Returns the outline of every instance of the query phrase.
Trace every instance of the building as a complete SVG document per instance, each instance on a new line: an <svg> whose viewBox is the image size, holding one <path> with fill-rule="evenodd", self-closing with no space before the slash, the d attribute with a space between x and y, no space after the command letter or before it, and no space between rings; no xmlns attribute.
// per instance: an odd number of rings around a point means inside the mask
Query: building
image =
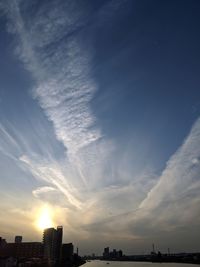
<svg viewBox="0 0 200 267"><path fill-rule="evenodd" d="M118 251L115 249L114 248L112 252L111 250L110 252L109 247L105 247L107 248L104 248L103 257L103 259L107 259L107 260L111 259L115 260L113 259L119 259L123 257L123 251L121 250Z"/></svg>
<svg viewBox="0 0 200 267"><path fill-rule="evenodd" d="M63 232L63 228L62 226L58 226L57 228L56 239L56 261L58 265L61 261L62 249L62 242Z"/></svg>
<svg viewBox="0 0 200 267"><path fill-rule="evenodd" d="M1 237L0 238L0 248L1 248L5 247L7 243L6 240Z"/></svg>
<svg viewBox="0 0 200 267"><path fill-rule="evenodd" d="M15 243L21 243L22 241L22 236L15 236Z"/></svg>
<svg viewBox="0 0 200 267"><path fill-rule="evenodd" d="M56 253L56 233L57 233L55 229L53 228L47 228L49 229L45 229L43 235L44 253L44 260L45 258L48 262L50 266L51 263L55 263Z"/></svg>
<svg viewBox="0 0 200 267"><path fill-rule="evenodd" d="M14 248L16 252L15 252L14 256L18 258L42 258L43 256L43 244L40 242L24 242L20 243L16 243L14 244Z"/></svg>
<svg viewBox="0 0 200 267"><path fill-rule="evenodd" d="M120 258L124 257L123 256L123 252L124 251L120 250L117 252L117 257Z"/></svg>
<svg viewBox="0 0 200 267"><path fill-rule="evenodd" d="M48 265L60 264L59 263L61 259L62 240L63 230L62 226L58 226L57 229L57 230L53 228L49 228L45 229L43 235L44 253L44 259L47 261Z"/></svg>
<svg viewBox="0 0 200 267"><path fill-rule="evenodd" d="M71 255L73 255L73 244L65 244L64 249L62 247L63 227L58 225L57 229L51 228L45 229L43 233L43 243L39 242L22 242L22 236L15 236L15 243L7 243L6 240L0 237L0 256L3 260L10 257L17 258L20 262L29 260L30 262L35 261L40 262L46 266L60 266L62 259L62 249L63 249L66 257L71 259Z"/></svg>
<svg viewBox="0 0 200 267"><path fill-rule="evenodd" d="M107 259L105 258L109 258L110 255L109 248L110 247L106 247L105 249L104 247L103 258Z"/></svg>
<svg viewBox="0 0 200 267"><path fill-rule="evenodd" d="M43 256L43 244L40 242L23 242L21 243L7 243L1 250L0 256L8 257L11 256L17 258L42 258Z"/></svg>
<svg viewBox="0 0 200 267"><path fill-rule="evenodd" d="M72 262L73 260L74 251L74 247L72 243L66 243L68 244L63 244L62 247L62 261L63 265L65 263Z"/></svg>

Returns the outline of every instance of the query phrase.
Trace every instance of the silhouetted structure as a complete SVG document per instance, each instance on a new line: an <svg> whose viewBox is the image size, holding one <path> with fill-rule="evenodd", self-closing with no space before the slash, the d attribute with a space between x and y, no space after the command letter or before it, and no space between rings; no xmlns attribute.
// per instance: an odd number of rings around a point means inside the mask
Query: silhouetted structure
<svg viewBox="0 0 200 267"><path fill-rule="evenodd" d="M59 264L61 260L61 256L62 240L63 230L62 226L58 226L57 229L57 230L53 228L49 228L45 229L43 235L44 253L44 258L48 263L48 265L55 265L53 264L59 265Z"/></svg>
<svg viewBox="0 0 200 267"><path fill-rule="evenodd" d="M56 265L59 265L61 261L62 251L62 244L63 232L63 228L62 226L58 226L57 228L56 239L56 256L55 254L56 260Z"/></svg>
<svg viewBox="0 0 200 267"><path fill-rule="evenodd" d="M66 243L68 244L63 244L62 247L62 261L61 259L62 265L66 264L66 265L70 263L71 262L73 262L74 248L73 244L71 243Z"/></svg>
<svg viewBox="0 0 200 267"><path fill-rule="evenodd" d="M5 247L7 243L6 240L1 237L0 238L0 248L1 248Z"/></svg>
<svg viewBox="0 0 200 267"><path fill-rule="evenodd" d="M79 266L85 263L85 262L78 254L74 253L74 248L72 243L62 244L63 228L62 226L58 226L57 229L51 228L45 229L43 233L43 243L39 242L22 242L22 237L16 238L15 236L15 243L7 243L6 240L0 237L0 266L19 266L24 267L29 266L48 267L46 266L57 267L66 266L70 267Z"/></svg>
<svg viewBox="0 0 200 267"><path fill-rule="evenodd" d="M105 247L107 248L104 248L103 257L103 259L107 260L111 260L118 259L118 260L122 258L123 257L123 253L122 250L117 251L116 249L112 249L114 250L110 252L109 249L109 247Z"/></svg>
<svg viewBox="0 0 200 267"><path fill-rule="evenodd" d="M55 262L56 248L56 230L53 228L47 228L49 229L45 229L43 233L43 237L44 251L44 258L48 263L50 265L54 263Z"/></svg>
<svg viewBox="0 0 200 267"><path fill-rule="evenodd" d="M0 252L0 256L8 257L11 256L18 258L42 258L43 256L43 244L40 242L23 242L19 243L7 243L1 248Z"/></svg>
<svg viewBox="0 0 200 267"><path fill-rule="evenodd" d="M109 247L105 247L107 248L104 248L103 256L106 260L107 257L108 259L110 255L109 252Z"/></svg>
<svg viewBox="0 0 200 267"><path fill-rule="evenodd" d="M15 243L21 243L22 241L22 236L15 236Z"/></svg>
<svg viewBox="0 0 200 267"><path fill-rule="evenodd" d="M150 254L134 255L123 255L123 253L121 250L117 251L114 249L110 253L108 248L104 248L103 256L101 257L95 257L95 259L103 260L116 261L123 261L144 262L160 262L183 263L187 263L200 264L200 254L199 252L195 253L179 253L173 254L169 251L165 254L164 254L159 251L157 251L156 253L154 243L152 246L152 250ZM93 258L90 256L85 256L84 259L89 260ZM109 253L109 257L108 255L108 251Z"/></svg>

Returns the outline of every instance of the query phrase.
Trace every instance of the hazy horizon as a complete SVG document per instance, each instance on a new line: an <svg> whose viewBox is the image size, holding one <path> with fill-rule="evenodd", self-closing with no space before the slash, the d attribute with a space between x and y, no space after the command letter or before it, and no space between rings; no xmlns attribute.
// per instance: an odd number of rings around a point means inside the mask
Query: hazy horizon
<svg viewBox="0 0 200 267"><path fill-rule="evenodd" d="M200 38L199 34L200 20L200 1L156 0L65 0L16 0L10 1L0 0L0 170L0 235L9 241L13 241L15 235L22 235L25 241L41 241L43 227L64 225L64 242L72 242L79 247L81 255L94 252L100 254L106 246L123 250L125 254L149 253L153 242L160 251L199 251L200 203L200 78Z"/></svg>

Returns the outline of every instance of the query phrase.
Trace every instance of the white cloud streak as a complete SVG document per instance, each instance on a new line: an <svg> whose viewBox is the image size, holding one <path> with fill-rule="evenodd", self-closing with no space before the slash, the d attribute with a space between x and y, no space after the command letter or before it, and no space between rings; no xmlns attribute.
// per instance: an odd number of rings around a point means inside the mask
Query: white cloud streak
<svg viewBox="0 0 200 267"><path fill-rule="evenodd" d="M69 38L67 35L79 26L78 20L83 19L83 14L76 14L76 7L72 6L65 10L68 13L62 12L63 6L57 4L52 10L52 4L45 6L28 24L21 14L20 1L14 1L13 5L8 5L8 13L14 24L12 24L20 40L20 42L17 53L36 79L38 84L34 91L34 95L39 101L49 119L53 122L58 139L62 141L69 153L75 154L81 148L97 140L101 137L100 131L94 127L95 119L89 107L89 103L97 87L90 74L90 70L91 46L86 51L82 46L78 36L72 34ZM59 38L59 44L55 44Z"/></svg>
<svg viewBox="0 0 200 267"><path fill-rule="evenodd" d="M52 1L46 5L41 5L40 9L28 18L25 16L26 12L31 14L31 5L22 1L15 0L13 3L5 2L4 8L9 19L8 29L17 36L19 42L16 52L19 57L24 63L26 67L32 74L37 84L33 90L33 95L38 101L48 118L53 124L55 131L58 140L62 142L66 149L68 159L71 163L78 171L83 183L87 188L88 181L84 174L84 167L79 158L79 152L83 153L83 149L90 146L102 138L101 130L95 126L95 118L91 111L89 104L98 87L91 76L91 67L92 47L88 44L84 47L78 32L87 22L87 9L83 7L80 12L76 1L68 1L64 4L59 1L55 3ZM62 187L58 178L58 186ZM89 155L85 154L85 158Z"/></svg>
<svg viewBox="0 0 200 267"><path fill-rule="evenodd" d="M66 176L64 176L60 166L55 162L52 162L48 164L43 162L43 165L41 160L40 163L36 162L24 155L20 157L20 160L28 166L33 176L40 180L45 181L45 182L53 185L66 197L70 204L79 209L81 209L82 205L80 200L78 200L78 198L74 196L75 194L73 187L70 185L66 178ZM38 194L38 191L34 192ZM44 192L44 187L43 189L43 194ZM47 189L46 187L45 190Z"/></svg>
<svg viewBox="0 0 200 267"><path fill-rule="evenodd" d="M151 209L155 208L165 201L172 201L187 194L195 183L197 190L200 185L200 178L199 174L200 168L199 160L200 156L200 149L199 145L200 141L200 119L198 119L194 125L189 135L186 139L183 144L178 150L170 159L157 184L152 189L149 193L146 199L141 203L140 207L147 207Z"/></svg>
<svg viewBox="0 0 200 267"><path fill-rule="evenodd" d="M18 156L21 150L19 145L6 128L1 124L0 125L0 149L1 153L5 155L7 157L15 161L18 160ZM14 152L16 153L13 153Z"/></svg>
<svg viewBox="0 0 200 267"><path fill-rule="evenodd" d="M54 191L55 191L55 188L48 186L43 186L45 187L40 187L35 190L32 191L34 192L32 192L35 197L38 197L40 194L47 193Z"/></svg>

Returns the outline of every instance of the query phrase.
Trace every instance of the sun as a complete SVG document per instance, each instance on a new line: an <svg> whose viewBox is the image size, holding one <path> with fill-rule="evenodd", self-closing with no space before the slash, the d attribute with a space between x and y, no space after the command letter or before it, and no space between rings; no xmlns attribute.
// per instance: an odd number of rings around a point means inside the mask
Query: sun
<svg viewBox="0 0 200 267"><path fill-rule="evenodd" d="M39 230L44 230L45 228L49 228L54 226L54 224L52 218L52 213L49 207L48 206L44 206L43 209L42 207L38 214L38 218L36 222L36 225Z"/></svg>

